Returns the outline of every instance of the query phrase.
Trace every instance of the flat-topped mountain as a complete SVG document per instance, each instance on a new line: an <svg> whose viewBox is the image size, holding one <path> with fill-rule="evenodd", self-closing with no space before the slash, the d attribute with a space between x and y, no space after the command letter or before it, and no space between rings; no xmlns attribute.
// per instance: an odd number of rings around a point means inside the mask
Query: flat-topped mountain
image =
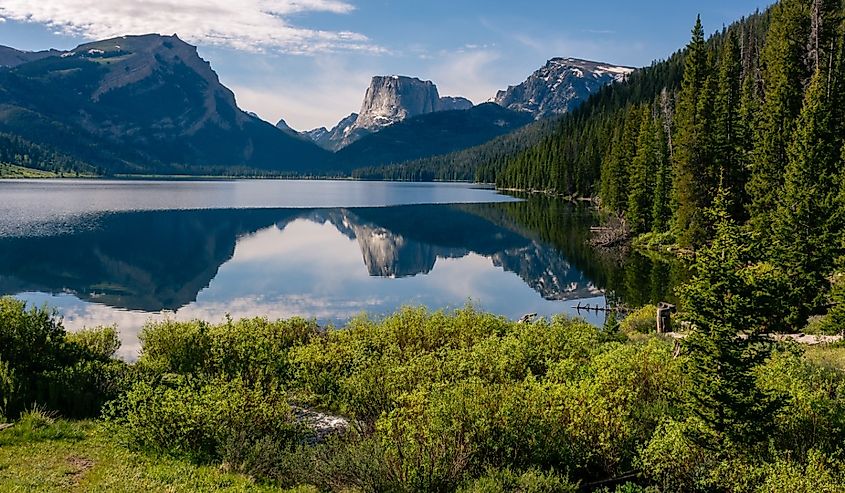
<svg viewBox="0 0 845 493"><path fill-rule="evenodd" d="M435 84L421 79L394 75L394 76L374 76L367 90L359 113L354 113L340 122L331 132L323 127L304 133L324 148L332 150L338 150L366 136L413 117L442 111L465 110L473 107L473 103L466 98L456 97L441 97Z"/></svg>
<svg viewBox="0 0 845 493"><path fill-rule="evenodd" d="M526 81L516 86L511 86L506 90L498 92L493 101L498 104L511 110L529 112L537 119L563 114L573 110L592 94L608 84L624 80L635 69L615 65L572 58L553 58L543 67L534 72Z"/></svg>
<svg viewBox="0 0 845 493"><path fill-rule="evenodd" d="M234 94L222 84L208 62L199 57L197 49L175 36L144 35L121 37L82 45L68 52L54 52L0 71L0 130L57 150L97 166L104 172L190 172L229 168L301 171L319 169L327 154L312 143L289 135L238 108Z"/></svg>

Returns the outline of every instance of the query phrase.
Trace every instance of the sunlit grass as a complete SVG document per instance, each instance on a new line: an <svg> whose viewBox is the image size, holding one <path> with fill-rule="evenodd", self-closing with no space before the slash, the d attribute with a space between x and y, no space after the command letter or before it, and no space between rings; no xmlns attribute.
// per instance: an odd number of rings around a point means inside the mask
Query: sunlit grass
<svg viewBox="0 0 845 493"><path fill-rule="evenodd" d="M845 371L845 345L838 343L839 344L808 346L805 350L805 358L809 361L817 365L841 370Z"/></svg>
<svg viewBox="0 0 845 493"><path fill-rule="evenodd" d="M60 176L55 173L51 172L9 164L0 163L0 178L54 178Z"/></svg>
<svg viewBox="0 0 845 493"><path fill-rule="evenodd" d="M208 492L243 492L247 491L268 492L287 491L258 484L245 476L225 473L216 467L198 466L171 458L148 455L131 451L115 443L101 423L89 421L71 422L26 415L13 427L0 432L0 491L43 492ZM293 491L306 492L311 489L301 488Z"/></svg>

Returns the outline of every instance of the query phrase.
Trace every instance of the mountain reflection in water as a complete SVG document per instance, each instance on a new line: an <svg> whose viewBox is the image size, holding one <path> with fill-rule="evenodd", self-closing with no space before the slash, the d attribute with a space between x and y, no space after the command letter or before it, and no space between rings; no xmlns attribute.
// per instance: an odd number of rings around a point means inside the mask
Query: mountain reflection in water
<svg viewBox="0 0 845 493"><path fill-rule="evenodd" d="M670 266L626 269L617 259L606 259L586 246L584 238L593 219L587 210L547 200L532 200L524 202L470 205L414 205L376 208L179 210L105 213L91 217L83 226L51 236L0 237L0 293L59 307L68 328L119 323L128 355L137 348L137 332L146 320L162 316L219 320L225 315L277 317L299 315L337 324L362 311L383 314L407 304L444 308L459 306L470 300L485 309L511 317L534 312L544 315L572 312L572 299L604 304L606 296L624 298L630 290L640 298L664 298L673 284ZM599 315L592 314L592 323L603 323Z"/></svg>

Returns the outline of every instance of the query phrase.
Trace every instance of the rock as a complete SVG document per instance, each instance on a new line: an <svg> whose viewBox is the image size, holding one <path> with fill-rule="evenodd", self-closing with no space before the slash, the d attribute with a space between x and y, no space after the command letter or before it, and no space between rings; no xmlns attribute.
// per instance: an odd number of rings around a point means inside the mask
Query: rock
<svg viewBox="0 0 845 493"><path fill-rule="evenodd" d="M294 406L292 408L295 419L303 424L315 433L311 441L312 444L321 443L332 435L345 432L350 428L350 422L346 419L342 417L331 415L308 409Z"/></svg>
<svg viewBox="0 0 845 493"><path fill-rule="evenodd" d="M474 105L471 100L461 97L456 97L447 96L439 98L438 111L443 111L466 110L471 109Z"/></svg>
<svg viewBox="0 0 845 493"><path fill-rule="evenodd" d="M350 115L330 131L323 127L310 131L305 134L321 147L336 151L366 136L413 117L441 111L466 110L473 107L473 103L466 98L456 97L440 97L437 87L434 83L416 78L395 75L373 77L367 90L359 113Z"/></svg>
<svg viewBox="0 0 845 493"><path fill-rule="evenodd" d="M334 127L330 130L323 127L302 133L307 137L322 148L334 151L338 150L343 145L344 139L350 128L354 124L358 117L358 113L353 113L343 119Z"/></svg>

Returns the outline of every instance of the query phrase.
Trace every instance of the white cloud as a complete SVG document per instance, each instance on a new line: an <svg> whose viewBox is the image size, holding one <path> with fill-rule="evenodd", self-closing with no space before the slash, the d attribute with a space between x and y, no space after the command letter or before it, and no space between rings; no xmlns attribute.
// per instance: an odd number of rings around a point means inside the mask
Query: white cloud
<svg viewBox="0 0 845 493"><path fill-rule="evenodd" d="M372 76L384 72L380 57L365 60L359 56L351 60L347 57L326 55L319 57L307 57L309 66L292 74L281 74L271 65L262 69L261 77L256 75L246 80L242 77L227 84L225 73L221 77L236 95L238 105L246 110L255 112L264 119L275 124L280 118L284 118L289 125L298 130L307 130L323 126L330 128L352 112L358 112Z"/></svg>
<svg viewBox="0 0 845 493"><path fill-rule="evenodd" d="M452 53L443 52L437 57L443 61L433 66L427 76L437 85L441 95L463 96L477 103L482 103L492 98L500 88L495 81L502 79L497 72L501 69L495 63L502 58L498 52L491 49L482 48L480 49L462 49Z"/></svg>
<svg viewBox="0 0 845 493"><path fill-rule="evenodd" d="M348 31L329 31L304 28L291 25L287 18L293 14L311 12L350 13L355 7L344 0L242 0L235 2L228 0L36 0L0 0L0 16L17 21L43 24L63 34L78 35L92 39L103 39L121 35L155 33L167 34L176 33L191 42L232 47L240 50L257 51L272 50L297 54L352 50L357 51L379 52L384 51L362 34Z"/></svg>

